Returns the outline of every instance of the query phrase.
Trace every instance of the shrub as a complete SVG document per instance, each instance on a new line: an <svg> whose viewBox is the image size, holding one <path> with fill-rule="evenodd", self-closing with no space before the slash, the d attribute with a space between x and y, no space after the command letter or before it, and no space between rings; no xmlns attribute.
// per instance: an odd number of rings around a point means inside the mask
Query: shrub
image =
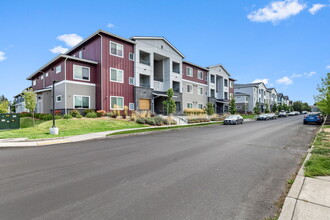
<svg viewBox="0 0 330 220"><path fill-rule="evenodd" d="M106 115L106 111L102 110L99 110L96 112L98 117L104 117Z"/></svg>
<svg viewBox="0 0 330 220"><path fill-rule="evenodd" d="M223 119L216 117L214 117L209 120L213 121L221 121Z"/></svg>
<svg viewBox="0 0 330 220"><path fill-rule="evenodd" d="M63 115L63 119L72 119L73 118L72 115L68 114L64 114L66 115Z"/></svg>
<svg viewBox="0 0 330 220"><path fill-rule="evenodd" d="M156 123L154 119L152 118L147 118L145 119L145 123L146 123L150 125L156 125Z"/></svg>
<svg viewBox="0 0 330 220"><path fill-rule="evenodd" d="M137 120L136 118L136 123L143 124L145 124L146 123L145 118L138 118Z"/></svg>
<svg viewBox="0 0 330 220"><path fill-rule="evenodd" d="M159 126L163 124L164 123L164 119L160 116L157 116L153 118L157 126Z"/></svg>
<svg viewBox="0 0 330 220"><path fill-rule="evenodd" d="M64 118L60 115L55 115L55 119L62 119Z"/></svg>
<svg viewBox="0 0 330 220"><path fill-rule="evenodd" d="M164 119L163 122L165 125L168 125L169 123L167 119ZM171 121L171 125L175 125L178 123L172 119Z"/></svg>
<svg viewBox="0 0 330 220"><path fill-rule="evenodd" d="M189 115L197 115L204 114L205 112L205 110L203 109L191 108L188 108L184 109L184 114Z"/></svg>
<svg viewBox="0 0 330 220"><path fill-rule="evenodd" d="M21 112L20 115L21 119L23 117L32 117L32 113L25 112Z"/></svg>
<svg viewBox="0 0 330 220"><path fill-rule="evenodd" d="M108 117L113 117L114 115L114 113L112 112L107 112L106 115Z"/></svg>
<svg viewBox="0 0 330 220"><path fill-rule="evenodd" d="M207 122L211 121L205 118L191 118L193 119L188 119L188 123L190 124L191 123L198 123Z"/></svg>
<svg viewBox="0 0 330 220"><path fill-rule="evenodd" d="M88 112L85 116L85 117L90 118L97 118L98 116L96 112Z"/></svg>
<svg viewBox="0 0 330 220"><path fill-rule="evenodd" d="M125 104L124 109L124 111L122 117L125 119L128 115L128 108Z"/></svg>
<svg viewBox="0 0 330 220"><path fill-rule="evenodd" d="M73 117L80 118L82 117L79 111L77 110L72 110L68 113Z"/></svg>
<svg viewBox="0 0 330 220"><path fill-rule="evenodd" d="M56 110L54 111L55 115L61 115L62 113L62 111L60 110Z"/></svg>
<svg viewBox="0 0 330 220"><path fill-rule="evenodd" d="M47 114L39 113L38 116L39 119L44 120L52 120L53 118L52 114Z"/></svg>
<svg viewBox="0 0 330 220"><path fill-rule="evenodd" d="M85 117L88 113L92 112L95 112L95 110L93 109L85 109L84 111L84 115Z"/></svg>

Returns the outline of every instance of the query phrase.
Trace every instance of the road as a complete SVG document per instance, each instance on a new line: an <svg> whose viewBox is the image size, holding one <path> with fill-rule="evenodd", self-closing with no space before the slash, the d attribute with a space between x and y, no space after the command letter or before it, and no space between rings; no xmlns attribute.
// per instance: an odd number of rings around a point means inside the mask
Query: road
<svg viewBox="0 0 330 220"><path fill-rule="evenodd" d="M124 137L119 138L23 149L0 149L0 219L69 219L115 219L159 220L248 219L263 219L272 215L277 210L274 204L285 188L285 184L294 172L302 157L306 152L319 125L302 125L302 116L294 116L270 121L257 121L234 126L217 125L164 132L148 135Z"/></svg>

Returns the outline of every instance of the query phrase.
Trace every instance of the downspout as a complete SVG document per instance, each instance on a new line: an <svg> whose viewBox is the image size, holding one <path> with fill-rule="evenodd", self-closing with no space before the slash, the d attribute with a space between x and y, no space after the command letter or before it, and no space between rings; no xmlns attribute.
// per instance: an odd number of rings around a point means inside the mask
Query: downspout
<svg viewBox="0 0 330 220"><path fill-rule="evenodd" d="M66 89L67 91L66 83L67 85L66 81L67 75L67 66L66 64L68 57L67 57L64 62L65 74L64 73L65 77L64 82L65 89L64 94L65 100L64 105L65 103L64 111L65 109L65 114L67 114L67 95L66 97L67 92Z"/></svg>
<svg viewBox="0 0 330 220"><path fill-rule="evenodd" d="M103 70L102 72L103 68L102 64L103 58L103 38L101 34L97 34L101 37L101 55L100 70L100 89L101 93L100 91L101 95L101 109L104 110L103 105L103 96L102 81L103 83L102 77L103 73L102 75ZM96 90L95 92L95 99L96 97Z"/></svg>

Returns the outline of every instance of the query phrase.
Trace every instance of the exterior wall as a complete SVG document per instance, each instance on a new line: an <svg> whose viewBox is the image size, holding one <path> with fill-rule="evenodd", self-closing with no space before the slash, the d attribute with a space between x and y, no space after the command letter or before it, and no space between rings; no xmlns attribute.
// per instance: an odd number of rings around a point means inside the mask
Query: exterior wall
<svg viewBox="0 0 330 220"><path fill-rule="evenodd" d="M229 93L230 101L232 97L233 99L234 95L234 86L235 80L233 80L229 79Z"/></svg>
<svg viewBox="0 0 330 220"><path fill-rule="evenodd" d="M110 96L117 96L124 97L124 105L129 106L129 103L134 103L134 85L129 85L129 77L134 77L134 61L129 60L129 53L134 53L134 44L129 43L125 41L113 37L107 36L103 36L102 41L102 63L101 88L101 106L96 107L102 109L106 111L110 111ZM110 82L110 68L114 68L118 69L123 70L124 74L123 73L124 83L114 82ZM112 41L123 45L124 50L123 53L123 58L115 56L110 54L110 41Z"/></svg>
<svg viewBox="0 0 330 220"><path fill-rule="evenodd" d="M193 81L199 83L207 85L207 75L208 71L205 70L190 64L183 62L182 67L182 78L185 80ZM187 67L189 67L193 69L193 75L192 77L187 75ZM198 77L198 73L200 70L203 74L203 79L199 79Z"/></svg>
<svg viewBox="0 0 330 220"><path fill-rule="evenodd" d="M249 95L248 102L248 106L247 110L248 112L252 112L258 99L259 94L258 93L258 88L252 86L250 87L237 87L235 88L235 92L239 92L244 93L248 95Z"/></svg>
<svg viewBox="0 0 330 220"><path fill-rule="evenodd" d="M90 109L96 109L96 91L95 86L89 85L83 85L68 83L66 83L66 90L67 108L68 110L75 109L74 106L74 95L78 95L89 96L90 98ZM59 109L64 109L64 103L65 97L60 105L59 103L58 105ZM63 86L65 85L63 84L62 84Z"/></svg>
<svg viewBox="0 0 330 220"><path fill-rule="evenodd" d="M51 113L52 105L52 98L51 91L44 91L46 92L37 93L37 113Z"/></svg>
<svg viewBox="0 0 330 220"><path fill-rule="evenodd" d="M248 110L244 111L246 110L244 109L248 109L248 104L246 103L236 103L236 106L237 112L241 114L245 114L249 112Z"/></svg>
<svg viewBox="0 0 330 220"><path fill-rule="evenodd" d="M187 108L187 103L191 103L193 104L193 108L198 108L198 104L202 104L204 108L205 107L208 101L207 90L207 85L196 83L189 81L183 81L183 95L182 93L183 101L183 109ZM187 85L192 85L193 90L192 94L188 93L187 92ZM203 88L203 93L202 95L198 95L198 88L201 88L199 87Z"/></svg>
<svg viewBox="0 0 330 220"><path fill-rule="evenodd" d="M66 80L78 81L79 82L97 83L97 74L98 76L97 70L97 66L92 64L90 64L83 62L71 60L67 60L66 63L67 72L66 75ZM90 80L84 80L74 79L73 70L73 66L75 65L79 66L88 67L90 70Z"/></svg>
<svg viewBox="0 0 330 220"><path fill-rule="evenodd" d="M223 68L219 65L220 66L209 67L208 81L209 85L208 94L211 94L211 89L214 89L215 91L215 98L218 99L225 99L225 97L224 93L226 92L228 95L228 101L229 99L229 76ZM211 83L211 75L215 75L215 83ZM224 80L227 80L227 86L224 85ZM217 82L217 76L220 77L220 81ZM218 91L217 93L217 88L215 87L218 87Z"/></svg>

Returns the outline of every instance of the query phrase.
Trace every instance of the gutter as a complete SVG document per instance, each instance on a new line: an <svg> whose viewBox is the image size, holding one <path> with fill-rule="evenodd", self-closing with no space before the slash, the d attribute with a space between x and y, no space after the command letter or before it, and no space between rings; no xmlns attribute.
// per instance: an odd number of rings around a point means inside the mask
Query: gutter
<svg viewBox="0 0 330 220"><path fill-rule="evenodd" d="M101 38L101 55L100 70L100 85L101 89L100 87L101 91L101 108L103 111L103 96L102 81L103 83L102 77L103 73L102 75L103 70L102 72L103 68L102 64L103 58L103 37L100 33L96 34L99 35ZM96 106L96 98L95 100L95 108ZM97 94L96 92L95 90L95 94ZM96 91L96 88L95 89Z"/></svg>

